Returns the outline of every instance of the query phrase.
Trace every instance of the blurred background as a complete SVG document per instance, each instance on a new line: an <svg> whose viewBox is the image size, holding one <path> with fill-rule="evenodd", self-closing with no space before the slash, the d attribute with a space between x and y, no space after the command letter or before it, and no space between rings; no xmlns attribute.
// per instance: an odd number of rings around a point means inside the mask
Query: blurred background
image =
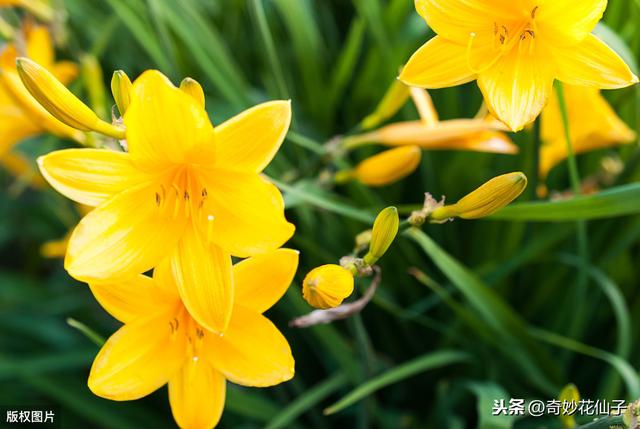
<svg viewBox="0 0 640 429"><path fill-rule="evenodd" d="M495 418L491 413L494 398L554 399L566 384L575 383L584 399L636 399L640 394L637 324L640 320L640 216L625 216L587 222L588 260L585 285L576 281L583 261L576 252L575 222L533 222L497 220L462 221L423 227L429 238L421 244L401 236L381 261L382 282L374 299L358 317L303 330L286 327L289 320L312 310L301 298L300 281L313 266L335 262L354 248L354 236L371 226L365 220L382 207L395 204L405 214L422 203L425 191L454 201L497 174L521 170L528 174L531 184L519 201L535 200L537 126L511 137L521 149L517 156L444 151L424 151L420 167L412 176L392 185L374 189L355 183L333 187L317 179L332 168L317 146L351 131L374 109L408 57L433 34L408 0L68 0L51 2L56 14L53 26L60 59L97 58L107 89L113 70L123 69L132 79L146 69L158 68L177 84L186 75L198 80L205 88L207 109L215 125L259 101L291 98L294 112L293 132L266 173L284 184L288 218L297 225L297 233L287 246L301 250L301 268L287 295L267 314L289 339L296 361L296 378L274 388L252 389L230 386L221 428L522 428L563 427L559 418ZM42 244L63 238L79 219L78 208L50 188L0 168L0 406L47 406L57 409L64 428L173 428L165 387L141 401L114 403L92 395L85 383L98 346L66 321L70 317L106 338L120 325L98 306L87 287L68 277L59 258L44 257ZM640 1L610 0L600 33L633 66L640 56ZM630 184L640 179L637 143L578 156L582 177L598 173L606 159L623 166L611 186ZM430 92L442 119L473 117L482 104L479 89L473 84ZM636 88L605 93L609 102L628 125L637 130L640 104ZM70 88L108 118L113 99L88 92L97 73L86 68ZM33 163L38 154L73 145L49 135L23 141L16 149ZM565 164L553 169L548 182L550 189L564 191L570 187ZM326 417L322 411L360 386L358 400ZM376 145L351 152L342 165L352 164L380 150ZM409 102L391 121L417 119L416 110ZM17 26L23 13L16 9L2 9L3 20ZM390 385L376 391L367 381L382 374ZM358 290L364 291L369 280L359 281Z"/></svg>

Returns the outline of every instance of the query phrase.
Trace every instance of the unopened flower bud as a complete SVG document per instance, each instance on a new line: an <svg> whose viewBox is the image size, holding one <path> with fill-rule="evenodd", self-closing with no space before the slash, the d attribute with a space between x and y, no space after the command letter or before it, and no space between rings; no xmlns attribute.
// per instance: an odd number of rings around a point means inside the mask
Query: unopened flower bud
<svg viewBox="0 0 640 429"><path fill-rule="evenodd" d="M430 220L435 221L440 221L455 217L459 217L465 219L475 219L485 217L490 215L505 207L514 200L523 192L527 185L527 177L521 172L515 172L496 177L490 180L469 194L464 197L455 204L445 206L438 208L431 213Z"/></svg>
<svg viewBox="0 0 640 429"><path fill-rule="evenodd" d="M113 74L111 82L111 89L113 97L121 116L124 115L131 101L131 95L130 95L132 84L127 74L121 70L116 70Z"/></svg>
<svg viewBox="0 0 640 429"><path fill-rule="evenodd" d="M35 62L26 58L17 58L17 68L22 82L31 95L54 117L73 128L85 131L96 131L122 140L125 136L125 130L102 120L86 105L72 93L47 70Z"/></svg>
<svg viewBox="0 0 640 429"><path fill-rule="evenodd" d="M204 109L205 105L205 95L203 89L199 83L195 80L189 77L185 77L180 84L180 89L186 93L190 94Z"/></svg>
<svg viewBox="0 0 640 429"><path fill-rule="evenodd" d="M354 287L354 278L352 272L336 264L326 264L313 269L306 276L303 282L303 297L311 306L323 309L336 307L341 304L343 300L352 294Z"/></svg>
<svg viewBox="0 0 640 429"><path fill-rule="evenodd" d="M379 213L374 222L369 250L369 252L365 255L364 260L367 264L372 265L380 258L383 256L396 237L399 227L399 219L397 209L394 207L387 207Z"/></svg>
<svg viewBox="0 0 640 429"><path fill-rule="evenodd" d="M355 169L350 172L350 177L354 178L364 184L371 186L384 186L395 182L409 175L418 167L421 157L421 151L419 147L415 146L405 146L385 151L366 159L359 164ZM340 182L340 175L345 172L339 172L336 176L336 181Z"/></svg>

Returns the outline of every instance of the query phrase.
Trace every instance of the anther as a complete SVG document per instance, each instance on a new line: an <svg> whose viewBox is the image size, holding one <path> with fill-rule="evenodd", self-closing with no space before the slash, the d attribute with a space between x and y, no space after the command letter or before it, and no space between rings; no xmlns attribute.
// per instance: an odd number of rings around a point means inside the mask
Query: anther
<svg viewBox="0 0 640 429"><path fill-rule="evenodd" d="M161 198L159 194L159 193L156 192L155 195L155 201L157 206L159 207L161 202Z"/></svg>
<svg viewBox="0 0 640 429"><path fill-rule="evenodd" d="M535 6L532 11L531 14L531 18L534 19L536 18L536 15L539 8L539 6Z"/></svg>

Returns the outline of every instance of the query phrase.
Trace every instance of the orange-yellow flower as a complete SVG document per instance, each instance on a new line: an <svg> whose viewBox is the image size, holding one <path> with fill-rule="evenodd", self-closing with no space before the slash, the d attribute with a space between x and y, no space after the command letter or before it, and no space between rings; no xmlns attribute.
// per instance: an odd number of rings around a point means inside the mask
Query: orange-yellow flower
<svg viewBox="0 0 640 429"><path fill-rule="evenodd" d="M400 79L410 85L428 88L439 88L453 86L476 80L492 113L516 132L537 117L548 100L554 79L568 84L608 89L621 88L639 81L619 56L591 32L605 11L608 0L415 0L416 9L437 35L414 53L401 73Z"/></svg>
<svg viewBox="0 0 640 429"><path fill-rule="evenodd" d="M573 150L577 154L635 141L636 135L617 115L597 89L565 85L565 95L569 117L569 126ZM549 103L542 113L541 132L542 145L540 151L540 162L539 171L540 177L544 180L552 168L567 157L567 147L559 104L556 96L552 96Z"/></svg>
<svg viewBox="0 0 640 429"><path fill-rule="evenodd" d="M21 140L46 132L81 141L83 137L82 133L69 127L55 119L38 104L23 86L16 69L16 59L18 55L18 50L15 44L7 44L0 54L0 157ZM25 26L26 52L22 53L27 55L47 68L63 83L68 83L76 77L78 72L75 64L67 61L55 62L53 46L49 33L45 27L37 26Z"/></svg>
<svg viewBox="0 0 640 429"><path fill-rule="evenodd" d="M273 252L244 260L233 267L236 299L229 327L223 335L211 332L194 320L181 302L169 262L163 262L155 270L152 278L141 275L131 280L109 283L91 283L91 290L101 305L125 325L109 338L94 360L88 382L89 387L95 395L114 400L130 400L142 398L168 383L171 408L176 421L181 428L210 428L216 425L224 408L226 380L246 386L271 386L291 379L294 373L294 361L287 341L278 330L262 313L278 301L291 283L298 264L298 252L290 249L280 249Z"/></svg>
<svg viewBox="0 0 640 429"><path fill-rule="evenodd" d="M53 152L39 159L39 166L47 181L61 193L74 201L97 208L82 219L71 236L65 262L66 269L77 279L91 281L128 277L148 271L169 254L182 300L193 317L202 325L213 331L224 332L229 322L233 300L230 255L245 257L277 249L292 236L295 227L286 221L282 196L276 187L260 175L280 147L289 126L291 115L290 103L286 101L269 102L253 107L213 129L203 106L193 96L178 89L159 71L147 71L134 82L129 105L124 116L128 153L97 149L72 149Z"/></svg>

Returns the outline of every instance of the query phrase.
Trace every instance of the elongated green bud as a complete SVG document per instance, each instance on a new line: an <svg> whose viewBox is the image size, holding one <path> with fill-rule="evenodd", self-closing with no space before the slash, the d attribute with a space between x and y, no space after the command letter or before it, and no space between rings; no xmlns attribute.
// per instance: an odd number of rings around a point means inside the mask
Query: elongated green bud
<svg viewBox="0 0 640 429"><path fill-rule="evenodd" d="M399 219L396 207L387 207L379 213L374 222L369 249L369 252L365 255L364 260L368 265L372 265L383 256L396 237L399 227Z"/></svg>
<svg viewBox="0 0 640 429"><path fill-rule="evenodd" d="M113 97L121 116L124 115L130 103L130 93L132 85L131 81L126 73L122 70L116 70L113 74L111 82L111 89Z"/></svg>

